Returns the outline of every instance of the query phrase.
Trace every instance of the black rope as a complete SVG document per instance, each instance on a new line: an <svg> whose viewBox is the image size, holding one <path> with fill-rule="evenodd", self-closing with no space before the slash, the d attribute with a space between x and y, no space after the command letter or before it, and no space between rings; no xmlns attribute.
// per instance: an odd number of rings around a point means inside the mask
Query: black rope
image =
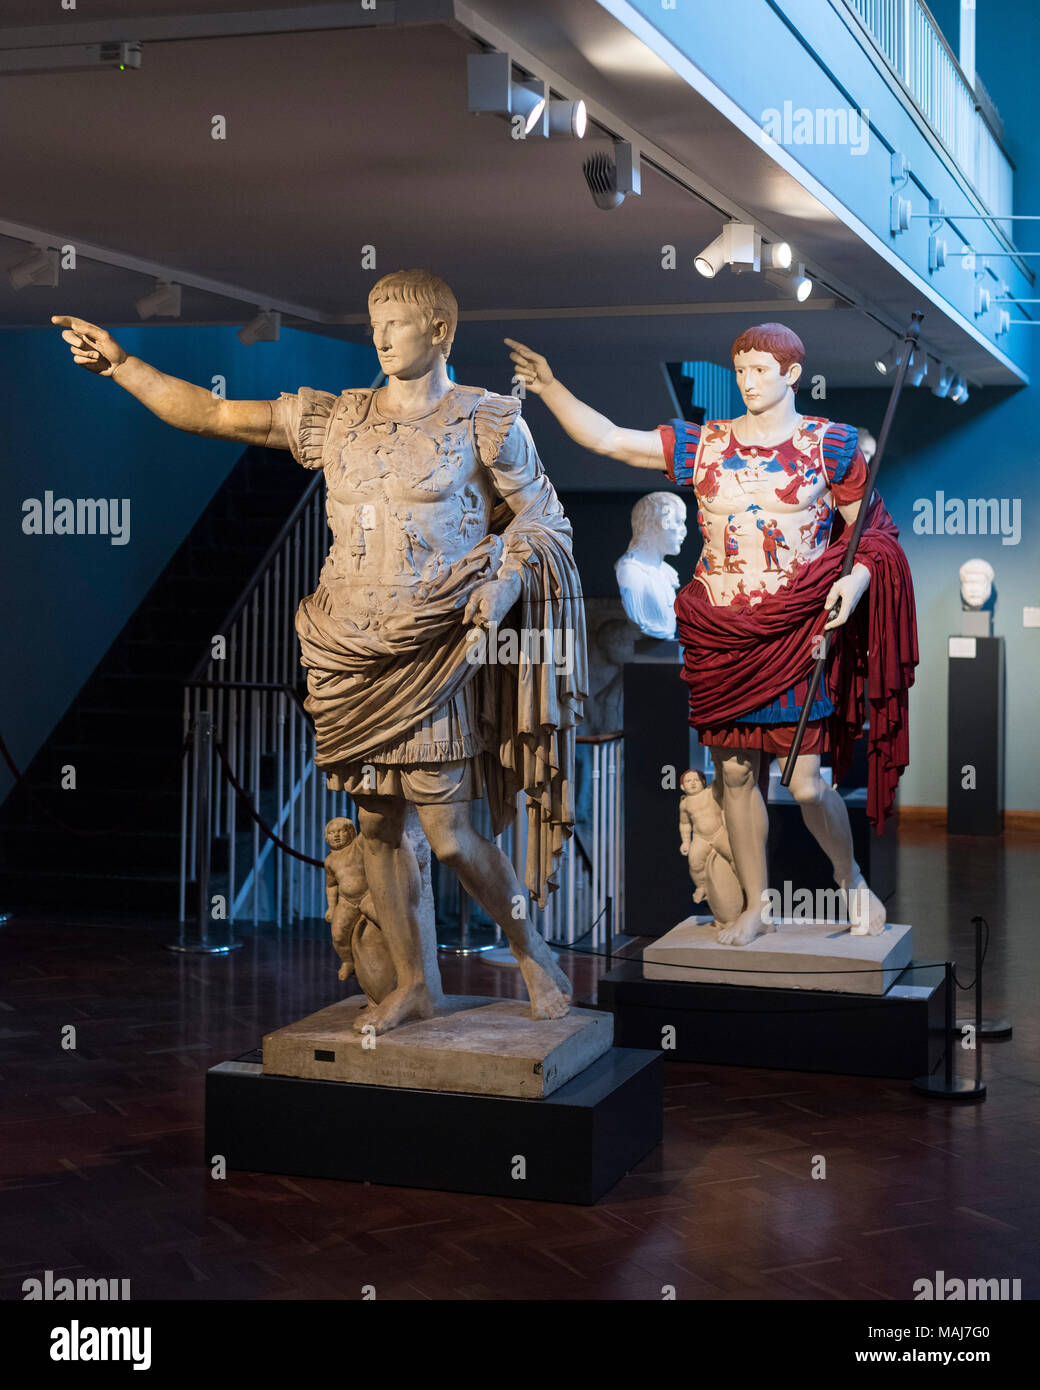
<svg viewBox="0 0 1040 1390"><path fill-rule="evenodd" d="M225 750L221 742L215 740L214 745L226 778L241 800L249 816L271 842L279 849L300 861L318 868L324 868L324 862L295 849L279 837L263 820L254 807L248 794L238 781L232 770Z"/></svg>

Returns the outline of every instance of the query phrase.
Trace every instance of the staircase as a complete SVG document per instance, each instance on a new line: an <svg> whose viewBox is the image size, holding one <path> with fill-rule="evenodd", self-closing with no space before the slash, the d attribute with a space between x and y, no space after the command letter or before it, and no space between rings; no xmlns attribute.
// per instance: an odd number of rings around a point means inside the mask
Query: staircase
<svg viewBox="0 0 1040 1390"><path fill-rule="evenodd" d="M0 902L6 907L110 908L173 915L177 911L181 804L180 749L186 679L312 480L308 472L291 467L284 452L247 448L164 571L68 709L0 810ZM69 763L75 767L76 790L61 789L61 768ZM62 830L46 811L72 829L92 832L81 836Z"/></svg>

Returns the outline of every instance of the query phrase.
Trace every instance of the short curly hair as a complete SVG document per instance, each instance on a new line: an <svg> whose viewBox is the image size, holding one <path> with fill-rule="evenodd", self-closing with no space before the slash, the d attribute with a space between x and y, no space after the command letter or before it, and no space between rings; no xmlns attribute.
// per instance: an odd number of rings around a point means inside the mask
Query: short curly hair
<svg viewBox="0 0 1040 1390"><path fill-rule="evenodd" d="M781 372L786 373L793 364L803 365L806 357L804 345L798 335L782 324L771 322L754 326L744 331L732 344L731 358L743 352L758 351L770 353L777 360Z"/></svg>
<svg viewBox="0 0 1040 1390"><path fill-rule="evenodd" d="M427 312L427 327L436 319L444 320L447 327L447 336L440 348L446 360L449 356L458 321L458 304L452 291L444 280L427 270L415 269L390 273L379 279L369 292L368 301L369 305L394 301L415 305Z"/></svg>

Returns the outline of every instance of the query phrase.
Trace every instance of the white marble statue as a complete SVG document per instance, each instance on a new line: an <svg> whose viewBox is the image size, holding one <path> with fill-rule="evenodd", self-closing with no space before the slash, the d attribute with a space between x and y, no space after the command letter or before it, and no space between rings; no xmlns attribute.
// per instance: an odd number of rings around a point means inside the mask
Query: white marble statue
<svg viewBox="0 0 1040 1390"><path fill-rule="evenodd" d="M687 533L685 503L673 493L653 492L639 499L631 513L632 538L626 551L615 564L615 571L626 614L646 635L659 639L674 639L676 632L674 602L679 583L678 573L665 559L665 555L678 555Z"/></svg>
<svg viewBox="0 0 1040 1390"><path fill-rule="evenodd" d="M539 458L516 398L452 383L446 368L459 310L449 286L428 271L401 271L376 282L367 301L374 345L387 380L379 389L332 393L305 387L274 400L235 401L165 374L128 353L103 329L75 317L55 317L76 363L127 390L163 421L194 434L289 451L302 467L324 471L332 545L315 592L301 603L296 620L316 737L316 760L331 789L349 792L356 804L368 902L393 966L394 988L359 1011L354 1029L381 1033L435 1013L421 871L406 824L416 811L429 847L505 934L522 973L534 1018L562 1018L570 1009L571 985L528 918L528 894L544 904L573 823L574 740L587 688L584 612L567 519ZM529 817L524 885L501 850L471 824L469 802L487 796L495 835L513 820L521 791ZM534 614L538 625L537 659L499 660L498 628L525 635ZM569 661L557 661L561 641Z"/></svg>
<svg viewBox="0 0 1040 1390"><path fill-rule="evenodd" d="M988 562L980 558L971 558L959 568L960 589L963 609L974 611L983 609L989 602L992 595L995 572Z"/></svg>

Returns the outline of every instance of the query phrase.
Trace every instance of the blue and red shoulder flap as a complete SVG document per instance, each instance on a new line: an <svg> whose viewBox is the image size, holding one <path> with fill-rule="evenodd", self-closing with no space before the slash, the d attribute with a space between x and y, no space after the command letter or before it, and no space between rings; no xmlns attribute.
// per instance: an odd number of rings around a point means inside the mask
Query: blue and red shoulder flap
<svg viewBox="0 0 1040 1390"><path fill-rule="evenodd" d="M837 505L846 505L860 499L865 488L867 472L866 461L858 446L857 430L855 426L831 421L827 426L821 445L825 469Z"/></svg>
<svg viewBox="0 0 1040 1390"><path fill-rule="evenodd" d="M667 475L672 482L681 487L692 487L694 468L700 440L701 426L678 419L673 419L666 425L659 426L659 430L665 459Z"/></svg>

